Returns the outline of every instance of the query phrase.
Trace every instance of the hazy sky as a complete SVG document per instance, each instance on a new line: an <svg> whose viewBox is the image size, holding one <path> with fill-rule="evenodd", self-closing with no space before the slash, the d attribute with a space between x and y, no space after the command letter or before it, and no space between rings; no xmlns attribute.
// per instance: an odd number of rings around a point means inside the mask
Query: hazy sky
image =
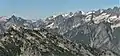
<svg viewBox="0 0 120 56"><path fill-rule="evenodd" d="M56 14L60 12L67 12L81 10L87 11L89 10L102 8L106 8L116 6L114 5L120 5L119 2L120 4L120 1L118 0L0 0L0 16L11 16L14 12L17 16L18 15L22 16L28 19L34 19L38 18L36 19L47 17L45 16L50 16Z"/></svg>

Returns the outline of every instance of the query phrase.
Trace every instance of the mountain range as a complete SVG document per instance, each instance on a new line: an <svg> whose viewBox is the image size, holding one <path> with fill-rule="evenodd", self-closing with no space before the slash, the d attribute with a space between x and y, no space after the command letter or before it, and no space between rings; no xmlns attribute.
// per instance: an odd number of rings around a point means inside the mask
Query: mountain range
<svg viewBox="0 0 120 56"><path fill-rule="evenodd" d="M74 13L72 12L64 14L57 15L51 16L47 18L44 20L40 19L35 22L30 21L32 20L27 20L17 16L13 15L9 18L5 17L0 17L0 56L23 56L71 56L69 55L74 56L120 56L120 34L119 36L120 30L120 7L113 7L115 8L101 9L97 10L88 12L78 11Z"/></svg>

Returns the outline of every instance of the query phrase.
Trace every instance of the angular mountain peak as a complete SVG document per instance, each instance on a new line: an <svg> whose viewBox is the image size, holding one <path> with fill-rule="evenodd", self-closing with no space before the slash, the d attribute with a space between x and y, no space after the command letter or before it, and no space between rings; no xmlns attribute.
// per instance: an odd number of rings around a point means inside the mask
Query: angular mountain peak
<svg viewBox="0 0 120 56"><path fill-rule="evenodd" d="M17 23L17 20L19 18L14 15L12 15L8 20L8 22Z"/></svg>
<svg viewBox="0 0 120 56"><path fill-rule="evenodd" d="M13 15L12 14L11 18L15 18L17 16Z"/></svg>
<svg viewBox="0 0 120 56"><path fill-rule="evenodd" d="M8 22L15 23L22 23L26 21L26 20L20 17L18 17L14 15L12 15L8 20Z"/></svg>

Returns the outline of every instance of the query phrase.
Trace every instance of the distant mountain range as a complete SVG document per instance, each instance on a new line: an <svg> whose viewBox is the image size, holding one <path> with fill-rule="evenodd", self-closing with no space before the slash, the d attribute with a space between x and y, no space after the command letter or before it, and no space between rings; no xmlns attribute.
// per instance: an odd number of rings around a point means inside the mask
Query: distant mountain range
<svg viewBox="0 0 120 56"><path fill-rule="evenodd" d="M5 17L0 17L0 33L1 37L0 42L0 54L7 55L11 55L14 53L16 53L12 56L19 55L30 56L60 56L58 55L63 56L61 55L68 56L108 56L120 56L120 34L119 36L120 30L120 7L113 7L115 8L101 9L95 11L91 11L86 13L82 11L79 11L74 13L72 12L65 14L51 16L47 18L44 20L41 19L36 21L37 22L33 22L30 20L26 20L20 17L13 15L9 18ZM18 41L22 42L21 44L16 42L17 41ZM19 52L15 52L13 51L18 51L19 48ZM12 46L8 46L10 45L14 45L14 47ZM11 49L13 48L17 48L17 50L15 49ZM6 52L3 54L2 51ZM16 41L14 41L15 39ZM12 40L9 40L10 39ZM52 49L53 48L55 49ZM24 54L21 54L22 53ZM69 54L71 55L68 55Z"/></svg>

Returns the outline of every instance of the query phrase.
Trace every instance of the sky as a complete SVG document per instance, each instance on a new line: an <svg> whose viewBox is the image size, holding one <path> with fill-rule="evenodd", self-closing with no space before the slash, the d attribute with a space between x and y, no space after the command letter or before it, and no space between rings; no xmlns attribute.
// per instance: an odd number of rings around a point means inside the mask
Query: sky
<svg viewBox="0 0 120 56"><path fill-rule="evenodd" d="M27 19L34 19L32 20L37 19L39 19L51 16L56 14L63 13L78 11L78 10L89 11L95 9L109 8L110 7L118 6L120 5L120 1L118 0L0 0L0 16L10 16L14 14L17 15L21 16Z"/></svg>

